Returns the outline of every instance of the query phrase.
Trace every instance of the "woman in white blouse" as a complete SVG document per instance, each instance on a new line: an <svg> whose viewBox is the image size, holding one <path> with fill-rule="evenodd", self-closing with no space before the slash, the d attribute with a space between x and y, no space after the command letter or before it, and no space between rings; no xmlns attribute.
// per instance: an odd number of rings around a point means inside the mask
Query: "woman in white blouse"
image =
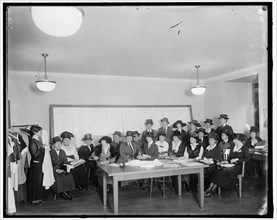
<svg viewBox="0 0 277 220"><path fill-rule="evenodd" d="M159 140L156 143L156 144L158 147L159 157L163 157L168 156L169 146L168 142L165 141L166 134L164 132L160 132L159 134L158 132L158 136L157 134Z"/></svg>
<svg viewBox="0 0 277 220"><path fill-rule="evenodd" d="M65 151L68 161L69 162L79 160L79 156L76 147L72 144L71 143L71 138L75 136L71 133L67 131L66 131L61 134L62 142L62 144L61 149ZM86 169L84 164L82 164L72 169L71 170L77 190L81 190L84 188L88 187L88 178L86 174Z"/></svg>

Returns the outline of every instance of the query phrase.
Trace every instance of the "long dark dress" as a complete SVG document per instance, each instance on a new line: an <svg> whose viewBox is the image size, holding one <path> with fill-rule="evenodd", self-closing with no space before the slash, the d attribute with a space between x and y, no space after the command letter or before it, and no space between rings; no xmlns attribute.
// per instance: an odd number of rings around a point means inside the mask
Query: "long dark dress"
<svg viewBox="0 0 277 220"><path fill-rule="evenodd" d="M31 139L30 143L29 144L29 151L31 155L31 160L30 167L27 174L27 201L30 202L40 200L44 199L43 198L44 189L42 184L43 182L43 178L42 165L44 157L44 154L45 150L41 142L35 139Z"/></svg>
<svg viewBox="0 0 277 220"><path fill-rule="evenodd" d="M65 153L61 148L59 154L59 156L54 148L50 152L51 159L52 163L54 176L55 178L55 182L53 186L54 191L57 193L65 192L68 191L75 190L75 185L73 177L71 173L64 173L60 174L55 171L59 168L60 168L60 165L64 164L68 164L68 161Z"/></svg>
<svg viewBox="0 0 277 220"><path fill-rule="evenodd" d="M231 150L228 160L230 162L232 159L237 158L239 159L235 165L232 169L225 170L220 168L215 170L212 175L210 181L222 188L230 189L234 188L237 177L237 175L241 173L242 171L242 162L248 162L250 157L249 154L249 150L248 148L245 144L239 151L235 152L234 151L234 146Z"/></svg>
<svg viewBox="0 0 277 220"><path fill-rule="evenodd" d="M81 146L78 152L80 160L81 159L83 159L87 162L85 163L86 169L86 174L88 177L90 183L92 183L94 179L94 175L96 167L95 168L95 163L91 160L89 158L92 154L94 151L94 145L92 144L90 144L90 148L86 145Z"/></svg>

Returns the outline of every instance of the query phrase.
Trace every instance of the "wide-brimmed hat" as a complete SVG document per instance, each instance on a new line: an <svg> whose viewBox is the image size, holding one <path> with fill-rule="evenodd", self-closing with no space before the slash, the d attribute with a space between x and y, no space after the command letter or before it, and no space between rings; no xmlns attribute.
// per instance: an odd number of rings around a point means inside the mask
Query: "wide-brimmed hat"
<svg viewBox="0 0 277 220"><path fill-rule="evenodd" d="M195 139L197 143L199 141L199 137L197 133L194 133L190 135L189 138L190 140L191 137Z"/></svg>
<svg viewBox="0 0 277 220"><path fill-rule="evenodd" d="M162 123L163 121L167 122L168 125L169 123L169 122L168 118L165 117L160 120Z"/></svg>
<svg viewBox="0 0 277 220"><path fill-rule="evenodd" d="M223 128L222 132L221 130L221 135L223 133L227 135L229 137L231 137L233 135L230 131L229 129Z"/></svg>
<svg viewBox="0 0 277 220"><path fill-rule="evenodd" d="M197 127L201 127L200 123L196 120L192 120L192 121L187 123L192 124L193 124Z"/></svg>
<svg viewBox="0 0 277 220"><path fill-rule="evenodd" d="M152 119L147 119L145 123L147 125L148 124L152 124L153 125L154 124Z"/></svg>
<svg viewBox="0 0 277 220"><path fill-rule="evenodd" d="M173 136L181 136L181 134L178 130L174 130L176 131L173 131Z"/></svg>
<svg viewBox="0 0 277 220"><path fill-rule="evenodd" d="M178 120L173 124L173 128L177 128L177 124L181 124L181 128L182 127L186 126L186 123L182 122L182 120Z"/></svg>
<svg viewBox="0 0 277 220"><path fill-rule="evenodd" d="M140 136L139 135L141 134L137 131L133 131L133 136L136 135Z"/></svg>
<svg viewBox="0 0 277 220"><path fill-rule="evenodd" d="M126 137L129 136L133 137L133 132L131 131L127 131L126 133Z"/></svg>
<svg viewBox="0 0 277 220"><path fill-rule="evenodd" d="M102 140L105 140L107 144L108 142L110 145L112 141L111 137L107 136L104 136L100 138L99 142L100 144Z"/></svg>
<svg viewBox="0 0 277 220"><path fill-rule="evenodd" d="M206 132L204 128L199 128L196 133L200 134L198 133L201 132L202 132L205 136Z"/></svg>
<svg viewBox="0 0 277 220"><path fill-rule="evenodd" d="M211 138L212 138L218 141L219 139L219 137L217 133L215 132L211 132L210 134L209 132L208 139Z"/></svg>
<svg viewBox="0 0 277 220"><path fill-rule="evenodd" d="M148 137L154 138L152 137L154 137L154 133L152 132L146 132L145 136Z"/></svg>
<svg viewBox="0 0 277 220"><path fill-rule="evenodd" d="M229 119L227 115L228 114L220 114L220 117L217 119L221 119L222 118L227 120L228 119Z"/></svg>
<svg viewBox="0 0 277 220"><path fill-rule="evenodd" d="M158 132L157 137L160 138L158 137L162 136L166 137L166 135L164 131L160 131L162 132Z"/></svg>
<svg viewBox="0 0 277 220"><path fill-rule="evenodd" d="M71 132L66 131L62 132L63 133L59 136L63 139L67 138L72 139L70 138L75 136L71 133Z"/></svg>
<svg viewBox="0 0 277 220"><path fill-rule="evenodd" d="M251 126L250 131L251 132L259 133L257 132L259 132L259 128L255 126Z"/></svg>
<svg viewBox="0 0 277 220"><path fill-rule="evenodd" d="M120 131L116 131L112 134L115 135L117 135L121 137L122 136Z"/></svg>
<svg viewBox="0 0 277 220"><path fill-rule="evenodd" d="M86 133L82 140L84 141L87 140L93 140L92 136L89 132L87 135Z"/></svg>
<svg viewBox="0 0 277 220"><path fill-rule="evenodd" d="M51 143L54 144L57 142L61 142L62 141L60 137L58 136L56 136L52 138Z"/></svg>
<svg viewBox="0 0 277 220"><path fill-rule="evenodd" d="M204 123L208 123L212 125L214 125L213 122L213 121L214 120L210 119L207 118L204 122Z"/></svg>
<svg viewBox="0 0 277 220"><path fill-rule="evenodd" d="M37 125L32 125L30 128L31 133L33 134L43 129L41 128L43 127L41 127Z"/></svg>

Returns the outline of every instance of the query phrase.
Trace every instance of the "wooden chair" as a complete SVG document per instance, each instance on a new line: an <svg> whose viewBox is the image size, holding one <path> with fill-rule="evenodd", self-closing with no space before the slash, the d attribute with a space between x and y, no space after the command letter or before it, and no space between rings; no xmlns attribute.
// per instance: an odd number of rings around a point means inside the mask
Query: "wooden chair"
<svg viewBox="0 0 277 220"><path fill-rule="evenodd" d="M239 190L238 194L241 199L242 195L242 178L244 177L245 169L245 163L247 162L242 162L242 170L241 174L238 174L237 176L238 180ZM222 188L218 187L218 195L221 195L221 189Z"/></svg>
<svg viewBox="0 0 277 220"><path fill-rule="evenodd" d="M165 187L166 183L168 185L170 190L172 191L172 180L170 176L166 177L156 178L151 178L150 189L150 196L152 195L153 185L153 181L157 187L157 183L162 183L162 189L161 189L162 191L161 192L163 196L164 197L165 197L165 193L166 185Z"/></svg>

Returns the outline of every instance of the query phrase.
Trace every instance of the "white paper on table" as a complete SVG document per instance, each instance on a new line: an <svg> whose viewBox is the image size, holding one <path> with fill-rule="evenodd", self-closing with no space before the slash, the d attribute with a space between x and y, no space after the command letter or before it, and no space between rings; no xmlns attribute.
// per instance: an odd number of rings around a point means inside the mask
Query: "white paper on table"
<svg viewBox="0 0 277 220"><path fill-rule="evenodd" d="M119 167L121 165L116 163L112 163L108 165L110 166Z"/></svg>

